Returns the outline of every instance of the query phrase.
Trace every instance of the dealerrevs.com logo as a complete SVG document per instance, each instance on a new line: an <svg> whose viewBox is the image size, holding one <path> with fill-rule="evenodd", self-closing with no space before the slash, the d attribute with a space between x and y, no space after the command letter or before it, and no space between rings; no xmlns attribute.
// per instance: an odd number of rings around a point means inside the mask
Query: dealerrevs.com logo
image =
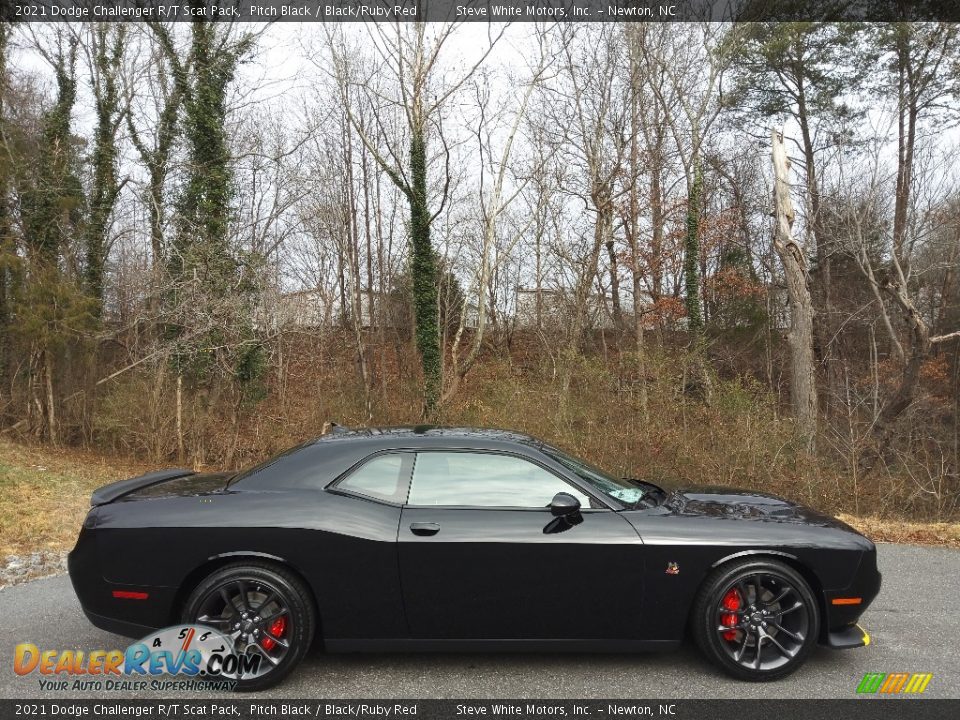
<svg viewBox="0 0 960 720"><path fill-rule="evenodd" d="M19 643L14 650L14 672L21 676L38 675L40 690L83 691L124 691L206 689L231 690L239 677L259 675L263 657L256 653L236 654L233 650L233 643L216 630L202 625L183 625L162 629L132 644L124 650L42 650L32 643ZM174 675L177 679L163 679Z"/></svg>
<svg viewBox="0 0 960 720"><path fill-rule="evenodd" d="M901 694L919 694L925 691L933 676L931 673L866 673L855 691L859 694L882 694L886 695Z"/></svg>

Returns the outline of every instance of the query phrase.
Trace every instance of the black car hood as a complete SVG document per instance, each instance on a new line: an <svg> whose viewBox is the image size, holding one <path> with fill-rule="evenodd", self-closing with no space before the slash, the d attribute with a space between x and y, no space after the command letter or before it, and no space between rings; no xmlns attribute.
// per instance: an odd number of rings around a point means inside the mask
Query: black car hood
<svg viewBox="0 0 960 720"><path fill-rule="evenodd" d="M695 516L725 519L793 523L851 529L840 521L809 508L770 494L723 487L693 487L677 489L670 493L661 506L677 516Z"/></svg>

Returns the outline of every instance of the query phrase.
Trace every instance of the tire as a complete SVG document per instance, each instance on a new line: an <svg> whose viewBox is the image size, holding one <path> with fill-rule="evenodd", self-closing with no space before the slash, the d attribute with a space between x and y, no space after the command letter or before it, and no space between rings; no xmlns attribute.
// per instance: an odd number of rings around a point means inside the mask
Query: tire
<svg viewBox="0 0 960 720"><path fill-rule="evenodd" d="M236 652L261 656L257 672L253 677L223 675L224 679L237 679L235 691L256 691L275 686L288 676L300 662L311 645L316 625L314 606L311 593L299 577L279 565L257 562L243 562L227 565L213 572L196 587L185 602L182 617L183 622L209 625L236 642ZM245 635L237 629L242 621L250 633ZM257 614L265 610L262 620Z"/></svg>
<svg viewBox="0 0 960 720"><path fill-rule="evenodd" d="M749 681L771 681L787 676L803 664L818 641L820 620L818 604L808 584L800 574L786 564L774 560L738 560L717 568L705 580L695 600L691 615L691 628L695 642L707 658L733 677Z"/></svg>

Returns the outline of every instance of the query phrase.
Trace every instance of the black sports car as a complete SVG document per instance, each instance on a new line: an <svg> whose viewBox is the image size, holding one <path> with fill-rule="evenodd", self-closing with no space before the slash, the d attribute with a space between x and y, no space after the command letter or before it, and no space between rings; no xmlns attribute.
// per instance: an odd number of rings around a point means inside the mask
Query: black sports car
<svg viewBox="0 0 960 720"><path fill-rule="evenodd" d="M200 474L169 469L96 489L68 569L86 616L98 627L134 637L180 622L211 626L233 642L238 656L261 656L254 670L237 670L239 689L260 689L274 684L291 672L316 638L329 651L509 650L640 651L677 647L688 628L703 652L731 675L748 680L776 679L798 668L817 642L836 648L860 647L870 640L855 622L880 590L874 544L840 521L774 496L716 488L667 491L646 481L615 478L532 437L505 431L427 427L349 430L338 427L241 474Z"/></svg>

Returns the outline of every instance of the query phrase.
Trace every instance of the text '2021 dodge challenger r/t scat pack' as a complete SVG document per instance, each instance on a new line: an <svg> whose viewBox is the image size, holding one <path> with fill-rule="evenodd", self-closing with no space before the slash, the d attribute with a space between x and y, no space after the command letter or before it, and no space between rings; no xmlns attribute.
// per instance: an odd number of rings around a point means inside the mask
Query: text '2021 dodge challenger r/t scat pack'
<svg viewBox="0 0 960 720"><path fill-rule="evenodd" d="M648 482L613 477L532 437L504 431L426 427L351 430L335 427L331 433L296 447L241 474L196 474L186 470L160 471L96 489L68 568L85 615L98 627L134 637L183 621L211 627L233 642L237 655L261 656L254 672L236 672L239 690L263 689L280 681L295 667L316 638L329 651L435 651L502 650L642 651L677 647L688 631L705 655L733 676L748 680L778 679L799 667L817 643L837 648L859 647L870 642L856 622L880 589L874 544L847 525L810 509L770 495L716 487L668 491Z"/></svg>

